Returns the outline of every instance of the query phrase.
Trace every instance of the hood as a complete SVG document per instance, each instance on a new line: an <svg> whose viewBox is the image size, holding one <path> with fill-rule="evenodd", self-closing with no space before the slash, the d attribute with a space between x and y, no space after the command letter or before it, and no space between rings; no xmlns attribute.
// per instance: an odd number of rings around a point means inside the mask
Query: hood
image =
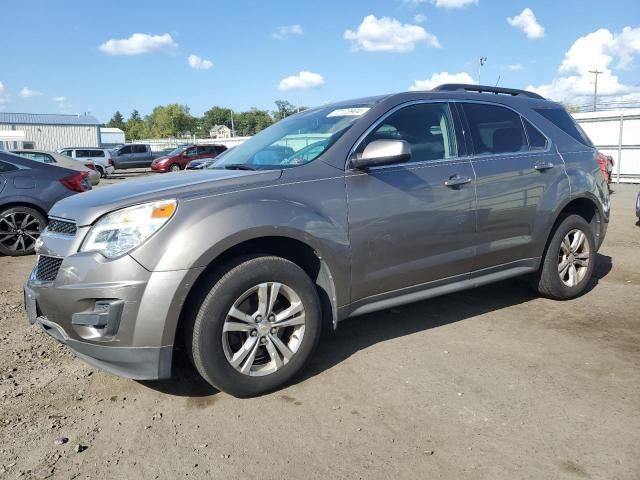
<svg viewBox="0 0 640 480"><path fill-rule="evenodd" d="M74 220L78 226L90 225L99 217L109 212L125 207L146 202L174 198L178 201L214 193L227 193L253 186L275 183L281 176L282 170L247 171L243 170L206 170L195 172L188 171L171 174L149 176L141 179L104 187L68 197L55 204L49 212L50 216Z"/></svg>
<svg viewBox="0 0 640 480"><path fill-rule="evenodd" d="M164 155L166 156L161 156L156 158L151 162L153 163L158 163L169 159L173 157L168 156Z"/></svg>

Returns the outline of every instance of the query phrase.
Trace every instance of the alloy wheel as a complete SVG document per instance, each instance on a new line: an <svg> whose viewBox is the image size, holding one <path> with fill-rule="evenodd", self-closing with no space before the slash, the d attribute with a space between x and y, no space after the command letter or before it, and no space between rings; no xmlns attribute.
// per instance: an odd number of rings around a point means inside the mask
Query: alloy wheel
<svg viewBox="0 0 640 480"><path fill-rule="evenodd" d="M569 287L573 287L579 284L584 278L588 269L590 258L589 242L587 240L586 236L581 230L573 229L566 234L561 243L558 262L558 273L563 283Z"/></svg>
<svg viewBox="0 0 640 480"><path fill-rule="evenodd" d="M237 299L229 310L224 323L222 337L224 354L227 360L237 371L250 376L262 376L271 374L279 370L292 360L301 345L305 330L305 310L299 295L291 288L286 285L275 282L265 282L250 288Z"/></svg>
<svg viewBox="0 0 640 480"><path fill-rule="evenodd" d="M20 253L25 252L33 248L37 239L41 235L42 226L39 220L28 212L13 211L0 216L0 244L11 252Z"/></svg>

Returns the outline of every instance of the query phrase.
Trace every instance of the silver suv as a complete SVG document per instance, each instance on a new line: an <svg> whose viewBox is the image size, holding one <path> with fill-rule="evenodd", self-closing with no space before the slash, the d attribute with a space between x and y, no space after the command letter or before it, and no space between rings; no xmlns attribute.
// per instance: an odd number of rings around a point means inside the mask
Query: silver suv
<svg viewBox="0 0 640 480"><path fill-rule="evenodd" d="M307 110L279 122L232 150L206 170L129 182L65 199L52 207L49 226L40 239L36 264L24 290L29 319L89 362L111 372L137 379L169 378L175 346L183 339L194 365L205 381L235 396L257 395L280 387L305 366L325 325L335 328L342 319L526 274L541 295L561 300L579 296L588 286L609 219L608 188L598 165L594 146L562 106L525 91L464 85L444 85L433 90L363 98Z"/></svg>

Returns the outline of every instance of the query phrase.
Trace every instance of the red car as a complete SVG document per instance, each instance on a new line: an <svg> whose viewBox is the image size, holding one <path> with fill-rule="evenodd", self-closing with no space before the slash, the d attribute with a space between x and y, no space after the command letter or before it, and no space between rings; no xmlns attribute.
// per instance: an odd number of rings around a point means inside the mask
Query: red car
<svg viewBox="0 0 640 480"><path fill-rule="evenodd" d="M227 149L224 145L212 144L206 144L204 145L195 145L179 147L169 153L165 156L159 157L153 160L151 164L152 171L159 172L175 172L180 170L184 170L189 162L196 159L213 158Z"/></svg>

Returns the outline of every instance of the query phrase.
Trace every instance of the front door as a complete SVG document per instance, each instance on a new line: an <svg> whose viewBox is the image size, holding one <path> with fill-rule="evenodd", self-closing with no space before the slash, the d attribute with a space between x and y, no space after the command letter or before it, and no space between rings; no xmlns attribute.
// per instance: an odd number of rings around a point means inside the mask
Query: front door
<svg viewBox="0 0 640 480"><path fill-rule="evenodd" d="M449 277L463 278L472 269L476 220L474 206L475 176L469 160L459 159L450 108L447 103L425 103L404 106L388 115L356 149L361 152L369 141L380 139L403 139L411 145L412 154L409 163L372 167L367 170L349 170L346 175L349 216L349 234L352 256L352 299L357 300L382 293L414 286Z"/></svg>

